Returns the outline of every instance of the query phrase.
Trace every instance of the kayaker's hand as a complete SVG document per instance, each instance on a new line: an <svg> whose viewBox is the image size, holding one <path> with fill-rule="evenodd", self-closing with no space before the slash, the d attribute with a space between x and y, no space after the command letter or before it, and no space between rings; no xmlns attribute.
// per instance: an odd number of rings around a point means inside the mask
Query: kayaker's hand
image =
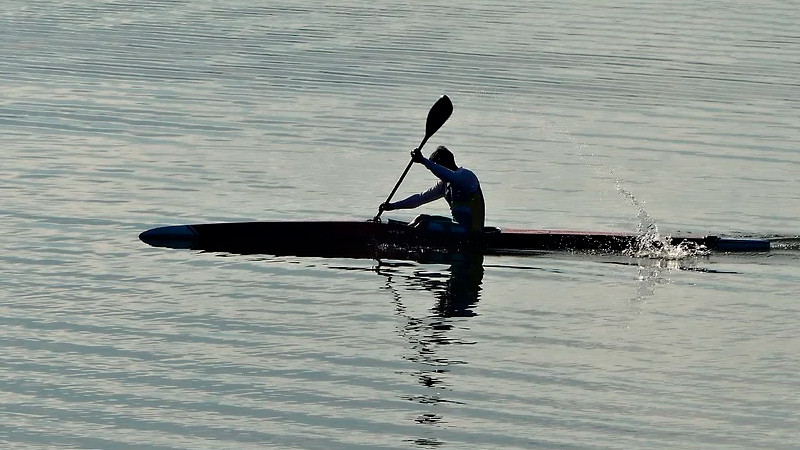
<svg viewBox="0 0 800 450"><path fill-rule="evenodd" d="M418 163L422 163L424 159L424 157L421 152L421 148L415 148L415 149L411 151L411 158L413 162Z"/></svg>
<svg viewBox="0 0 800 450"><path fill-rule="evenodd" d="M381 212L386 211L390 211L394 209L394 208L391 203L387 203L389 202L385 203L382 203L379 207L379 211Z"/></svg>

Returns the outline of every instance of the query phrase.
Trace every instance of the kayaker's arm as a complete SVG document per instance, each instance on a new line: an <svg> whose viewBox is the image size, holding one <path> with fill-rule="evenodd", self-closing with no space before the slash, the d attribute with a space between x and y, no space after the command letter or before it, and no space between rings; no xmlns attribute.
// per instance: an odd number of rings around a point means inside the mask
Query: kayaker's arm
<svg viewBox="0 0 800 450"><path fill-rule="evenodd" d="M422 164L438 178L441 180L452 183L457 183L456 171L451 170L434 162L427 158L421 155L420 163Z"/></svg>
<svg viewBox="0 0 800 450"><path fill-rule="evenodd" d="M478 180L474 173L467 169L461 168L454 171L448 168L434 162L429 159L422 156L420 162L439 179L444 181L450 183L457 188L466 192L474 192L478 189L480 185Z"/></svg>
<svg viewBox="0 0 800 450"><path fill-rule="evenodd" d="M392 203L385 203L381 205L381 209L388 211L398 209L412 209L443 197L445 193L445 183L441 181L426 191L421 193L414 194L402 200Z"/></svg>

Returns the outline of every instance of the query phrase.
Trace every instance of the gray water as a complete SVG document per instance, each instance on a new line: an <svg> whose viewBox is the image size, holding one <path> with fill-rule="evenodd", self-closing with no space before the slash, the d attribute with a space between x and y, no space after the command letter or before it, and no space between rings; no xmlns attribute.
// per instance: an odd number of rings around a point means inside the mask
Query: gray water
<svg viewBox="0 0 800 450"><path fill-rule="evenodd" d="M235 1L2 1L0 5L0 215L4 226L0 246L0 442L7 447L150 448L500 448L797 448L800 444L800 305L800 256L794 239L784 239L771 254L694 256L676 260L553 253L530 257L488 257L476 264L460 264L228 255L150 248L136 239L139 232L158 225L240 220L368 219L388 193L423 135L426 112L440 94L450 95L456 112L425 148L446 144L482 179L490 224L507 227L635 231L646 217L664 234L684 232L790 238L800 234L800 114L800 10L794 2L764 1L587 2L308 2L295 4ZM397 196L424 190L435 180L415 166ZM406 220L418 212L445 214L440 203L388 216Z"/></svg>

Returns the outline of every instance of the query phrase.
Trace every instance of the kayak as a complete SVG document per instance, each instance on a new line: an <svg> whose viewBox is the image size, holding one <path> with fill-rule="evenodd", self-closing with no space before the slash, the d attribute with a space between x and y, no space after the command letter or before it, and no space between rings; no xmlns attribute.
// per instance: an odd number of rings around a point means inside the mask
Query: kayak
<svg viewBox="0 0 800 450"><path fill-rule="evenodd" d="M228 253L359 258L373 259L401 257L427 252L479 252L486 255L515 255L548 251L571 251L605 253L635 252L644 244L642 238L634 233L507 229L488 227L478 236L445 230L434 230L393 220L387 222L369 221L269 221L216 223L156 227L141 233L140 239L151 246ZM770 250L770 241L762 239L728 238L710 235L687 235L671 237L655 244L677 246L717 252L766 252Z"/></svg>

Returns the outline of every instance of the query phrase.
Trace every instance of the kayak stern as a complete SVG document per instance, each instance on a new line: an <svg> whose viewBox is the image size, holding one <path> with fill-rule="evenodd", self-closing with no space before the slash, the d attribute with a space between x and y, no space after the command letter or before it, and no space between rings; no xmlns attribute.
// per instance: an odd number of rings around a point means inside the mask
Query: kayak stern
<svg viewBox="0 0 800 450"><path fill-rule="evenodd" d="M720 252L769 252L771 246L769 240L763 239L727 238L719 237L714 243L713 250Z"/></svg>

